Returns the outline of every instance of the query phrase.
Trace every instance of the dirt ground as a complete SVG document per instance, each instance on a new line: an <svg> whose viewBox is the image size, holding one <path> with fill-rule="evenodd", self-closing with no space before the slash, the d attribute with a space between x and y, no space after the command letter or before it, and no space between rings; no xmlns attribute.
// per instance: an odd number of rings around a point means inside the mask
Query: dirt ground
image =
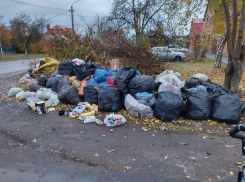
<svg viewBox="0 0 245 182"><path fill-rule="evenodd" d="M45 181L152 181L186 182L197 181L220 181L227 182L236 181L236 177L242 162L241 151L241 141L232 138L227 135L229 130L232 126L218 123L211 121L185 121L181 120L169 123L160 123L166 126L169 130L161 131L158 125L150 129L149 123L142 121L136 121L127 116L129 123L115 128L110 132L111 128L93 123L86 124L82 123L78 120L58 115L58 111L51 112L46 114L39 115L31 111L27 106L26 101L6 100L6 93L8 89L12 87L14 82L20 75L11 77L1 78L0 83L0 147L0 181L5 182L18 181L22 182ZM101 113L101 119L107 113ZM142 127L148 128L143 132ZM244 122L244 114L241 118Z"/></svg>

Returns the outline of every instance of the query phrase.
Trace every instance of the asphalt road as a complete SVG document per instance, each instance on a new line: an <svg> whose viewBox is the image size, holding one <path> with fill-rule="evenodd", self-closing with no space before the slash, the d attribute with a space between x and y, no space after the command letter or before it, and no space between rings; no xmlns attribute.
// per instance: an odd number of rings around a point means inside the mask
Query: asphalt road
<svg viewBox="0 0 245 182"><path fill-rule="evenodd" d="M29 63L31 62L29 61L35 61L33 60L35 59L30 59L26 60L22 60L12 61L8 61L0 62L0 78L3 77L9 76L13 76L18 74L26 72L30 67ZM35 60L38 60L41 58L36 58Z"/></svg>
<svg viewBox="0 0 245 182"><path fill-rule="evenodd" d="M211 59L215 60L215 54L206 53L205 56ZM222 58L222 62L226 64L228 64L228 57L223 55Z"/></svg>

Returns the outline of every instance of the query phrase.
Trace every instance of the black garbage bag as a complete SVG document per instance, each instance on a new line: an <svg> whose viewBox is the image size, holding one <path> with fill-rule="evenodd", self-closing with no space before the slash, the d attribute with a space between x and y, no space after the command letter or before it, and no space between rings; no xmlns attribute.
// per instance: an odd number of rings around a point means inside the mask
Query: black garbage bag
<svg viewBox="0 0 245 182"><path fill-rule="evenodd" d="M71 85L66 85L64 86L60 89L60 90L58 94L58 99L62 102L66 104L76 105L80 102L82 102L82 98L78 95L78 91L79 92L77 88L76 88Z"/></svg>
<svg viewBox="0 0 245 182"><path fill-rule="evenodd" d="M58 90L57 91L59 92L63 86L68 85L72 85L72 82L67 78L60 78L58 84Z"/></svg>
<svg viewBox="0 0 245 182"><path fill-rule="evenodd" d="M93 74L94 74L94 73L98 67L99 65L97 63L91 64L93 63L86 63L84 66L80 67L77 66L76 69L75 73L76 75L76 79L81 81L85 79L87 77Z"/></svg>
<svg viewBox="0 0 245 182"><path fill-rule="evenodd" d="M112 86L106 86L108 87L103 87L98 89L98 102L99 110L103 112L116 112L121 110L121 94L119 90L116 87Z"/></svg>
<svg viewBox="0 0 245 182"><path fill-rule="evenodd" d="M75 64L70 60L69 59L65 61L60 63L58 69L58 74L61 75L73 76L73 69L75 68Z"/></svg>
<svg viewBox="0 0 245 182"><path fill-rule="evenodd" d="M213 105L212 112L210 118L213 120L220 122L224 122L228 124L238 124L240 120L240 115L243 107L243 103L237 96L228 94L224 94L226 95L221 95L215 98Z"/></svg>
<svg viewBox="0 0 245 182"><path fill-rule="evenodd" d="M122 108L126 110L125 101L125 99L128 93L121 93L121 104Z"/></svg>
<svg viewBox="0 0 245 182"><path fill-rule="evenodd" d="M30 92L37 92L38 88L39 89L44 87L36 83L32 83L29 87Z"/></svg>
<svg viewBox="0 0 245 182"><path fill-rule="evenodd" d="M128 84L129 80L136 76L136 72L135 68L134 68L131 66L123 66L116 75L115 78L114 82L114 86L118 88L122 93L127 93L128 89Z"/></svg>
<svg viewBox="0 0 245 182"><path fill-rule="evenodd" d="M160 93L157 98L156 101L154 109L154 116L159 119L165 121L170 121L177 120L181 114L184 106L183 102L183 98L179 95L178 95L171 93Z"/></svg>
<svg viewBox="0 0 245 182"><path fill-rule="evenodd" d="M54 77L58 74L58 70L57 70L53 72L49 77Z"/></svg>
<svg viewBox="0 0 245 182"><path fill-rule="evenodd" d="M222 87L222 86L212 82L204 81L200 83L202 84L201 85L205 86L209 95L211 99L211 101L215 100L215 98L220 96L221 95L229 94L231 95L235 95L235 93L233 91L229 90L226 89Z"/></svg>
<svg viewBox="0 0 245 182"><path fill-rule="evenodd" d="M40 67L46 63L42 60L41 59L39 66Z"/></svg>
<svg viewBox="0 0 245 182"><path fill-rule="evenodd" d="M48 77L45 75L41 75L38 79L38 80L37 84L41 86L45 86L44 87L46 86L46 81L47 83Z"/></svg>
<svg viewBox="0 0 245 182"><path fill-rule="evenodd" d="M54 77L50 77L50 79L49 77L46 83L46 88L51 88L52 86L52 84Z"/></svg>
<svg viewBox="0 0 245 182"><path fill-rule="evenodd" d="M186 101L183 113L184 118L194 120L205 120L209 118L211 113L212 107L211 101L205 87L201 86L200 86L194 91L190 91L190 89L182 88L181 90L184 102L185 101Z"/></svg>
<svg viewBox="0 0 245 182"><path fill-rule="evenodd" d="M58 89L59 79L58 77L53 77L52 84L52 88L51 86L52 91L58 93Z"/></svg>
<svg viewBox="0 0 245 182"><path fill-rule="evenodd" d="M187 88L187 89L196 87L201 84L201 82L198 78L192 77L190 78L188 78L185 82L185 83L184 87Z"/></svg>
<svg viewBox="0 0 245 182"><path fill-rule="evenodd" d="M83 93L84 101L90 103L91 105L94 104L98 105L98 96L97 89L95 87L91 86L85 86L83 89Z"/></svg>
<svg viewBox="0 0 245 182"><path fill-rule="evenodd" d="M136 96L134 95L140 92L145 92L152 93L154 92L156 88L156 84L154 78L150 76L146 75L140 75L142 76L137 76L133 78L129 81L128 88L128 93L129 93L134 96Z"/></svg>

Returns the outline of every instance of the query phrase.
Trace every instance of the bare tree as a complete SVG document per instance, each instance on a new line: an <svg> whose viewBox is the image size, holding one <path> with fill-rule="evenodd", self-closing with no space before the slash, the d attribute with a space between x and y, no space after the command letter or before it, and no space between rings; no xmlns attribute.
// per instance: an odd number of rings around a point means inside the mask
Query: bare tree
<svg viewBox="0 0 245 182"><path fill-rule="evenodd" d="M112 10L109 17L109 20L115 20L119 21L120 25L125 28L133 30L136 36L143 35L145 30L152 27L153 25L157 26L157 21L158 23L160 19L165 25L169 25L171 21L175 18L175 23L179 26L188 24L186 23L194 14L199 12L200 8L204 3L203 1L183 0L113 0ZM169 29L169 26L164 26L164 29ZM173 27L176 29L176 26Z"/></svg>
<svg viewBox="0 0 245 182"><path fill-rule="evenodd" d="M230 1L224 0L222 0L223 8L224 6L226 24L227 32L227 40L228 60L228 64L225 70L225 74L224 87L228 89L234 88L234 92L238 92L239 88L239 84L242 76L243 70L243 64L244 60L242 57L243 52L242 48L245 46L242 46L245 26L245 0L242 1L241 14L239 25L239 27L237 30L238 20L238 15L237 17L238 12L237 1L235 0ZM232 13L230 11L229 6L233 7L232 8ZM231 19L231 14L232 14L232 18Z"/></svg>
<svg viewBox="0 0 245 182"><path fill-rule="evenodd" d="M25 49L25 53L26 57L27 55L28 48L30 44L38 41L41 40L46 26L47 20L43 17L34 17L36 18L32 20L32 19L29 15L24 12L20 12L22 13L17 14L14 18L10 20L10 30L13 37L13 41L19 46L23 46L24 44Z"/></svg>

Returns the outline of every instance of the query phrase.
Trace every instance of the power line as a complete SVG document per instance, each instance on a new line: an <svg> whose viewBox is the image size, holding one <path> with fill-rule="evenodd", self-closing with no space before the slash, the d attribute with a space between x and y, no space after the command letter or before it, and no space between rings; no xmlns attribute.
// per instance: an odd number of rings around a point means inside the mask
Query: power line
<svg viewBox="0 0 245 182"><path fill-rule="evenodd" d="M50 9L57 10L63 10L61 11L66 10L68 9L62 9L50 7L40 5L28 3L16 0L2 0L0 1L12 2L10 3L24 4L25 5L34 7L39 8L43 8L48 9L46 8Z"/></svg>
<svg viewBox="0 0 245 182"><path fill-rule="evenodd" d="M75 11L73 11L79 15L86 25L88 28L88 25L84 19L82 15L81 15Z"/></svg>
<svg viewBox="0 0 245 182"><path fill-rule="evenodd" d="M57 15L47 19L50 20L51 19L62 15L69 11L68 9L67 11L66 11L62 13Z"/></svg>

